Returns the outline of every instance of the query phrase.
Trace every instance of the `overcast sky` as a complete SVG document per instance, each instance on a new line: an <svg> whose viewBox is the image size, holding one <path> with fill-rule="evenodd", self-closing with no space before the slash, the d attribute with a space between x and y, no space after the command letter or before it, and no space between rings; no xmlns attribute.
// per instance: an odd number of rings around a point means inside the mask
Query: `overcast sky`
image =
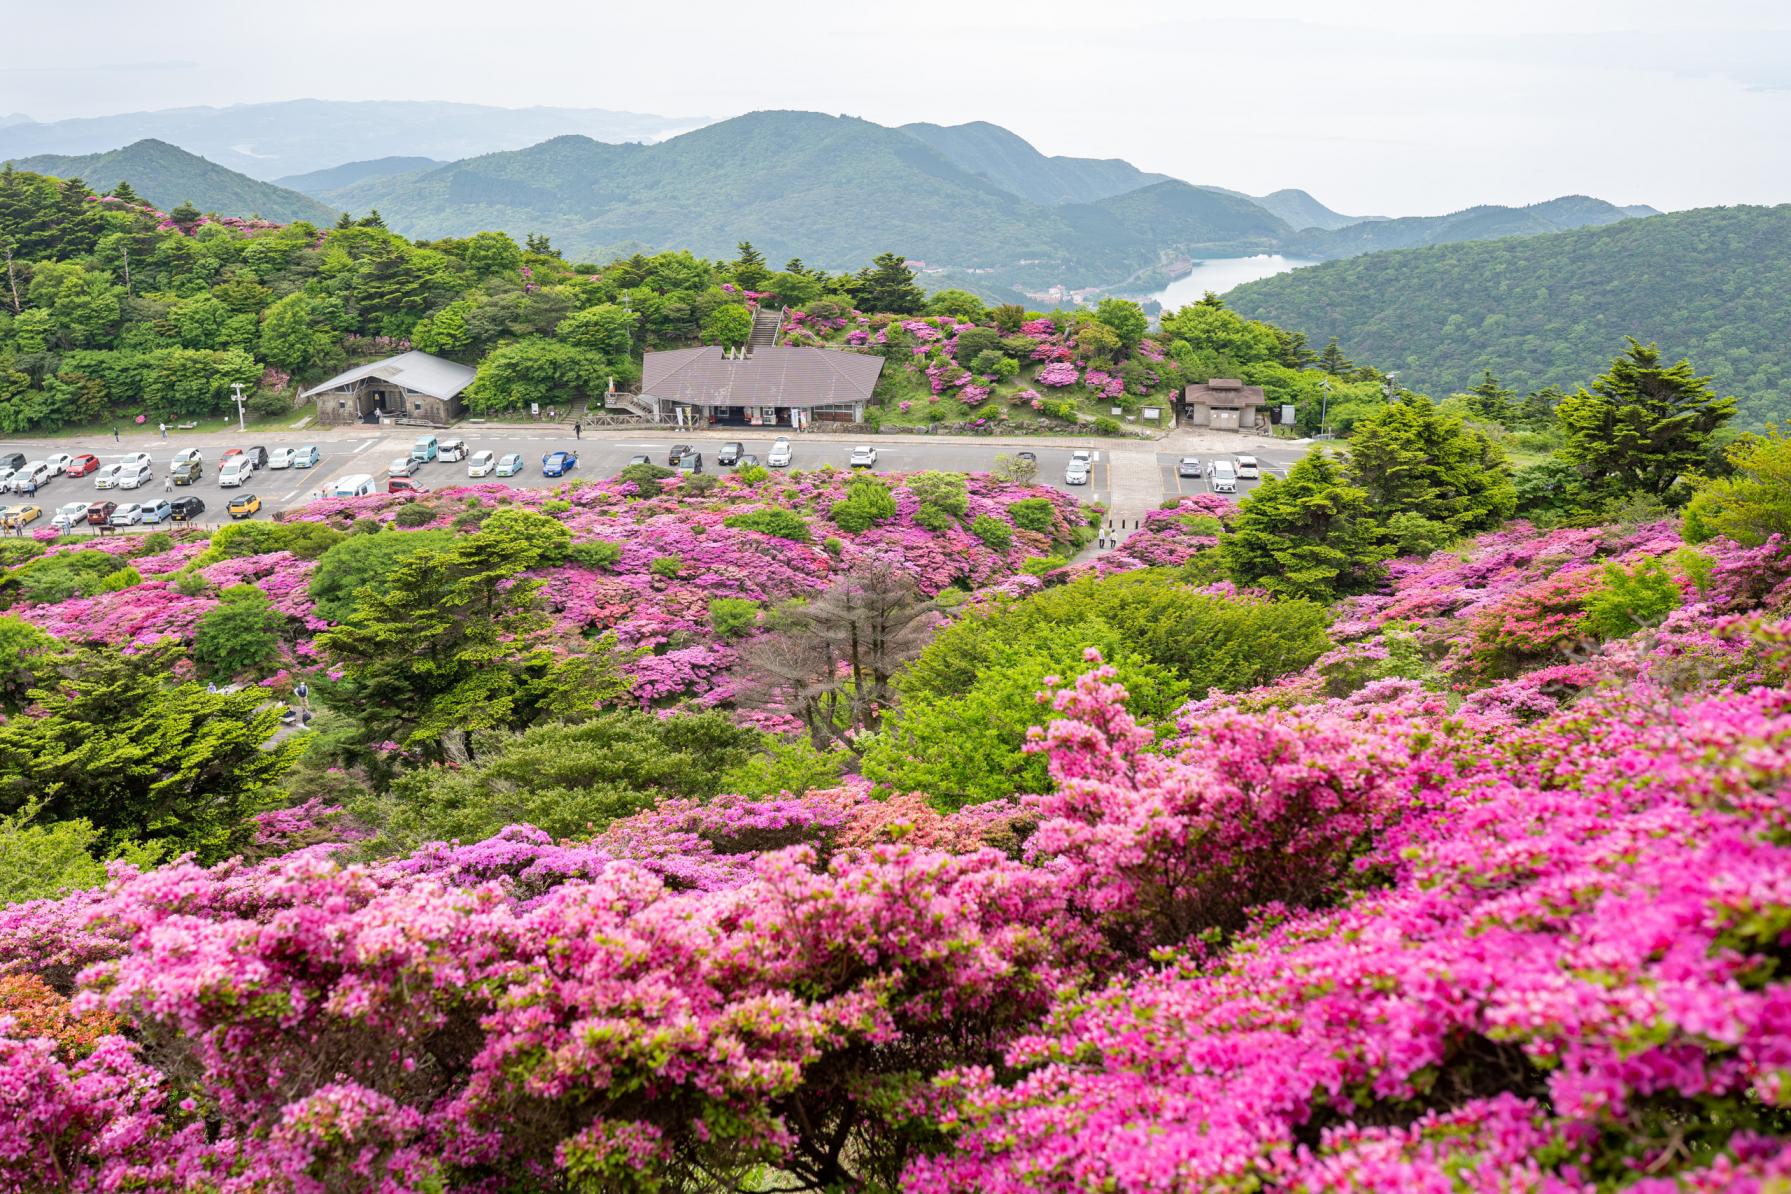
<svg viewBox="0 0 1791 1194"><path fill-rule="evenodd" d="M1509 0L1471 6L1450 0L1257 0L1253 3L1040 0L994 5L968 0L905 0L901 3L616 3L612 0L323 0L172 13L131 0L84 0L50 5L9 4L0 107L42 120L176 106L293 99L445 99L510 106L561 105L718 117L771 106L850 114L885 123L995 121L1051 153L1125 158L1146 169L1258 193L1293 185L1350 214L1430 214L1481 202L1522 203L1573 192L1667 208L1791 200L1791 3L1775 0Z"/></svg>

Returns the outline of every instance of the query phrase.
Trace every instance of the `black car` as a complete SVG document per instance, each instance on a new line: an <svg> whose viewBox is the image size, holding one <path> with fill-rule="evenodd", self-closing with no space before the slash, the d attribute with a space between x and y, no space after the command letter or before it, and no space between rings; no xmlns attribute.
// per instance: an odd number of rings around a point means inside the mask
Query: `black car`
<svg viewBox="0 0 1791 1194"><path fill-rule="evenodd" d="M18 451L0 455L0 471L7 470L16 470L24 466L27 462L26 456Z"/></svg>
<svg viewBox="0 0 1791 1194"><path fill-rule="evenodd" d="M265 470L268 464L269 456L267 449L263 446L255 446L246 449L244 454L253 464L256 470Z"/></svg>
<svg viewBox="0 0 1791 1194"><path fill-rule="evenodd" d="M736 469L744 469L750 467L755 467L760 465L760 459L754 454L747 453L739 456L735 462Z"/></svg>
<svg viewBox="0 0 1791 1194"><path fill-rule="evenodd" d="M735 440L722 445L717 454L717 464L724 466L732 466L736 464L744 451L743 444Z"/></svg>
<svg viewBox="0 0 1791 1194"><path fill-rule="evenodd" d="M205 504L202 499L196 496L184 496L171 501L171 520L181 522L190 521L200 516L205 511Z"/></svg>
<svg viewBox="0 0 1791 1194"><path fill-rule="evenodd" d="M676 444L670 449L668 460L669 467L678 467L683 456L696 450L689 444Z"/></svg>
<svg viewBox="0 0 1791 1194"><path fill-rule="evenodd" d="M651 464L650 456L646 454L635 454L630 457L627 465Z"/></svg>
<svg viewBox="0 0 1791 1194"><path fill-rule="evenodd" d="M687 450L678 457L676 466L680 471L692 473L703 473L703 458L700 452L692 450Z"/></svg>
<svg viewBox="0 0 1791 1194"><path fill-rule="evenodd" d="M1023 450L1015 453L1016 459L1037 465L1037 457L1034 452L1027 450Z"/></svg>

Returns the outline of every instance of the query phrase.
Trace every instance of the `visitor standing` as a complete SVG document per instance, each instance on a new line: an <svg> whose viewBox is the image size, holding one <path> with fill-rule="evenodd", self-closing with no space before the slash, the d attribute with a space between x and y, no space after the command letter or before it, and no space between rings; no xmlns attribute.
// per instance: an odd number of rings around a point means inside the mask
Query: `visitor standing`
<svg viewBox="0 0 1791 1194"><path fill-rule="evenodd" d="M168 429L165 422L160 422L158 425L161 437L165 440L168 438Z"/></svg>
<svg viewBox="0 0 1791 1194"><path fill-rule="evenodd" d="M120 442L120 436L119 427L115 424L112 430L115 442L116 443Z"/></svg>
<svg viewBox="0 0 1791 1194"><path fill-rule="evenodd" d="M573 428L575 435L575 440L582 439L582 423L579 421L574 421Z"/></svg>

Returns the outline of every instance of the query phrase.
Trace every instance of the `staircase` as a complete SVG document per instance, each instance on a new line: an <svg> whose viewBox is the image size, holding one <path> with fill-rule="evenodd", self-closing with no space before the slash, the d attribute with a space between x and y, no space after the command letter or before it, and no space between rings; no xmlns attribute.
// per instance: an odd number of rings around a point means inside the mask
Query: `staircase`
<svg viewBox="0 0 1791 1194"><path fill-rule="evenodd" d="M784 313L783 308L775 311L762 307L755 311L753 327L746 345L746 352L749 356L754 348L774 346L778 340Z"/></svg>

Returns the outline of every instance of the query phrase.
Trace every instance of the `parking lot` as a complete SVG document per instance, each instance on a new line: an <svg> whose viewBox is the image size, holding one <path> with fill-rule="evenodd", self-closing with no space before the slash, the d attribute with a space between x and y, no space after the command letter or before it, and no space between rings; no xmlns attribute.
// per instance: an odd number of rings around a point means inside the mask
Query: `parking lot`
<svg viewBox="0 0 1791 1194"><path fill-rule="evenodd" d="M150 453L153 477L137 490L96 490L92 477L54 477L33 497L0 495L0 505L39 505L45 515L32 529L45 525L59 506L77 501L113 500L121 504L193 495L206 504L196 523L210 527L229 521L225 507L232 497L251 492L261 499L263 516L307 503L346 476L368 474L383 491L390 462L407 454L418 433L414 428L321 428L312 439L288 433L242 436L220 433L162 439L138 437L121 444L45 440L0 442L0 454L16 450L35 462L57 452L90 452L108 465L139 449ZM1086 501L1113 504L1116 447L1121 468L1134 471L1154 459L1157 487L1163 499L1209 491L1208 479L1178 476L1178 453L1148 451L1146 444L1088 445L1093 461L1088 485L1069 486L1064 477L1074 447L1059 443L917 442L870 438L880 473L930 469L973 472L993 468L997 456L1029 451L1037 457L1038 480ZM710 433L682 436L670 431L574 436L564 428L481 428L474 426L437 434L466 441L468 450L521 455L525 470L503 482L519 488L550 489L561 482L541 475L542 456L557 450L577 451L580 460L572 478L592 479L613 476L634 456L644 454L663 466L674 443L690 442L702 453L704 472L725 473L715 454L732 437L764 464L775 435L744 431L736 437ZM220 456L228 448L259 444L274 448L315 444L322 456L315 468L259 469L245 487L227 488L218 485ZM809 434L792 436L792 468L846 467L856 440ZM430 490L468 483L465 462L434 461L414 469L417 485ZM192 485L169 486L170 465L176 454L191 447L200 451L206 469ZM1292 446L1255 449L1265 476L1284 472L1300 450ZM1202 456L1203 475L1214 456ZM1240 496L1256 483L1241 481Z"/></svg>
<svg viewBox="0 0 1791 1194"><path fill-rule="evenodd" d="M1197 478L1182 477L1179 470L1182 454L1158 453L1155 459L1164 498L1212 492L1210 482L1210 467L1214 460L1223 459L1235 462L1241 453L1222 453L1211 455L1188 454L1201 461L1201 476ZM1290 452L1284 453L1272 449L1251 453L1258 460L1260 477L1283 476L1297 456ZM1235 495L1220 495L1228 497L1241 497L1260 484L1260 480L1239 479Z"/></svg>

